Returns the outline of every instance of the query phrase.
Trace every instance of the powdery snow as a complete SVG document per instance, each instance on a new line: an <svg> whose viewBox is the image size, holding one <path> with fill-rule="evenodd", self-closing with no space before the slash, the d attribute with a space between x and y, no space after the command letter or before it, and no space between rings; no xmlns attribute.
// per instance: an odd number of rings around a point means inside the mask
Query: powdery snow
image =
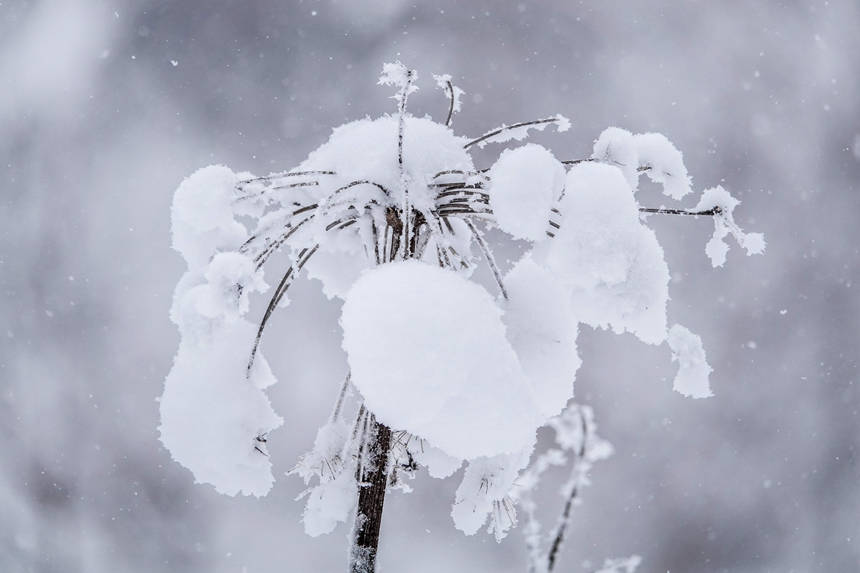
<svg viewBox="0 0 860 573"><path fill-rule="evenodd" d="M165 382L165 390L160 402L161 424L159 428L162 442L175 460L192 471L197 482L213 484L219 493L234 495L238 493L260 496L266 494L274 481L264 443L258 439L281 425L283 421L274 412L262 389L275 381L264 358L258 357L252 370L250 379L246 378L247 352L256 330L255 326L241 318L214 329L208 335L197 340L184 336L172 368Z"/></svg>
<svg viewBox="0 0 860 573"><path fill-rule="evenodd" d="M713 236L706 245L705 251L714 267L722 266L725 262L729 246L725 239L730 233L740 246L746 250L747 255L762 254L766 246L764 235L760 233L745 233L734 221L733 212L735 208L741 202L720 186L704 190L698 204L695 208L696 211L706 211L715 208L719 208L720 212L713 216L715 228Z"/></svg>
<svg viewBox="0 0 860 573"><path fill-rule="evenodd" d="M343 346L346 350L354 384L380 422L423 438L453 457L466 459L519 451L533 441L536 429L542 422L532 389L505 334L500 310L486 290L453 272L416 261L405 261L384 265L366 272L352 288L343 307L341 322L344 331Z"/></svg>
<svg viewBox="0 0 860 573"><path fill-rule="evenodd" d="M322 201L335 190L354 181L370 181L382 186L392 194L394 204L400 204L400 180L397 149L398 119L396 115L350 122L334 129L328 141L312 152L298 170L331 170L338 174L322 181L320 187L313 188ZM467 140L454 134L449 128L428 118L406 116L405 121L403 151L406 177L414 185L410 189L410 200L416 207L425 208L432 206L434 197L426 186L438 172L450 170L474 171L472 160L463 147ZM380 200L380 190L371 184L352 188L341 193L365 194L368 199Z"/></svg>
<svg viewBox="0 0 860 573"><path fill-rule="evenodd" d="M576 340L578 333L578 322L571 307L570 297L564 288L548 271L536 264L527 254L509 272L504 279L509 299L504 303L505 313L503 318L507 328L508 338L516 353L524 371L534 387L536 399L542 416L546 418L556 415L562 410L573 395L573 383L581 361L577 353Z"/></svg>
<svg viewBox="0 0 860 573"><path fill-rule="evenodd" d="M433 446L425 440L419 438L410 441L406 448L413 457L416 462L426 467L430 476L439 479L444 479L454 474L462 466L463 460L449 455L440 449Z"/></svg>
<svg viewBox="0 0 860 573"><path fill-rule="evenodd" d="M208 263L210 257L219 249L225 250L238 247L247 235L246 230L234 217L232 202L235 197L235 185L238 181L238 176L225 166L215 165L199 169L181 183L174 195L172 211L172 224L173 246L183 257L192 269L200 267Z"/></svg>
<svg viewBox="0 0 860 573"><path fill-rule="evenodd" d="M347 471L343 471L333 479L323 481L317 486L306 491L301 497L306 496L307 500L302 519L305 531L309 536L314 537L332 532L339 523L344 523L350 518L357 499L357 490L354 476Z"/></svg>
<svg viewBox="0 0 860 573"><path fill-rule="evenodd" d="M672 352L672 360L678 362L679 366L673 385L673 389L686 397L703 398L712 396L709 379L712 369L707 362L701 339L700 337L681 325L675 323L668 332L667 342Z"/></svg>
<svg viewBox="0 0 860 573"><path fill-rule="evenodd" d="M634 141L638 154L640 167L645 168L647 176L654 182L662 185L664 194L679 200L692 191L690 178L684 164L682 154L664 135L656 133L635 134Z"/></svg>
<svg viewBox="0 0 860 573"><path fill-rule="evenodd" d="M501 229L516 238L537 241L545 239L550 211L556 200L560 197L564 184L565 172L564 167L548 149L536 144L527 144L518 148L505 150L490 170L490 202L496 222Z"/></svg>
<svg viewBox="0 0 860 573"><path fill-rule="evenodd" d="M453 99L452 109L452 113L460 113L462 106L461 97L466 93L460 88L453 84L451 75L447 74L443 74L441 75L434 75L433 77L438 87L443 90L448 97Z"/></svg>
<svg viewBox="0 0 860 573"><path fill-rule="evenodd" d="M595 327L611 328L617 333L629 331L646 343L658 344L665 340L669 274L662 250L653 231L640 222L638 207L631 189L618 168L599 163L581 163L573 167L567 175L565 195L560 205L563 221L554 239L537 245L534 250L535 261L553 273L570 292L573 313L580 321Z"/></svg>
<svg viewBox="0 0 860 573"><path fill-rule="evenodd" d="M246 255L233 251L248 237L244 226L234 219L232 207L237 177L227 168L214 166L199 170L181 184L175 195L173 209L173 244L186 260L189 268L176 287L171 315L180 332L180 346L160 401L161 424L159 428L162 442L175 460L192 471L197 482L210 483L221 493L263 495L270 489L273 479L264 440L267 433L281 425L282 420L274 413L263 389L276 382L266 362L260 355L251 370L247 372L248 354L257 328L242 317L248 310L250 293L267 290L262 274Z"/></svg>
<svg viewBox="0 0 860 573"><path fill-rule="evenodd" d="M489 515L490 519L488 531L494 534L497 541L501 541L509 529L516 524L516 514L514 506L509 498L509 494L519 473L528 463L533 448L531 445L518 452L471 460L464 473L461 483L456 492L451 514L456 528L468 535L473 535L483 526Z"/></svg>
<svg viewBox="0 0 860 573"><path fill-rule="evenodd" d="M662 185L664 194L679 200L692 191L690 177L684 164L681 152L662 134L655 133L633 134L626 130L614 126L603 131L594 144L592 158L619 167L632 188L637 189L639 176L643 171L653 181Z"/></svg>
<svg viewBox="0 0 860 573"><path fill-rule="evenodd" d="M482 148L491 143L504 143L515 140L520 141L527 138L531 130L541 131L545 130L548 125L555 125L556 129L559 133L570 130L571 123L569 119L561 114L537 122L524 122L517 124L508 125L504 124L482 136L481 140L477 143L478 147Z"/></svg>

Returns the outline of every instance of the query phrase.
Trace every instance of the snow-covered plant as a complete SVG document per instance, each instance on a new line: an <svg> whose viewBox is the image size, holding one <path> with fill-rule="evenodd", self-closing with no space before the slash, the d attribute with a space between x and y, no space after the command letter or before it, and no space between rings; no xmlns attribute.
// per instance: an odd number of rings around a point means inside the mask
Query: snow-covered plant
<svg viewBox="0 0 860 573"><path fill-rule="evenodd" d="M281 423L264 390L276 381L260 349L261 338L275 310L288 304L287 290L300 274L319 280L326 296L343 300L341 324L349 369L330 416L292 472L308 484L303 521L308 535L327 533L353 516L352 571L374 571L384 499L389 488L409 489L407 480L424 466L432 477L445 478L466 464L451 512L456 527L471 535L485 525L500 540L517 521L517 505L524 512L531 567L535 571L551 571L572 509L593 462L608 456L612 448L596 436L592 412L587 406L569 405L580 360L576 346L579 324L631 333L648 344L667 343L680 367L674 389L693 397L709 396L709 371L700 339L682 326L667 324L669 271L655 233L646 225L649 214L710 216L716 231L706 250L715 267L724 264L729 234L751 254L764 250L762 235L743 233L731 215L738 202L721 188L707 190L693 209L641 207L636 193L642 175L661 186L666 195L679 201L691 192L691 182L679 151L662 135L609 128L596 139L592 157L562 162L541 145L527 144L504 150L490 168L477 168L470 153L474 148L520 140L548 126L567 132L571 123L561 115L501 126L473 139L454 134L450 126L463 92L446 76L434 77L450 102L444 123L407 112L408 97L417 89L415 72L396 62L385 65L379 83L395 89L396 114L343 124L296 169L259 177L214 165L195 172L176 191L172 210L173 244L189 265L176 288L171 314L182 339L161 400L161 440L176 460L221 493L263 496L274 483L266 442ZM557 527L545 538L536 519L531 493L545 469L571 462L572 470L562 492L566 503ZM530 245L525 255L507 270L496 264L486 233L492 227ZM555 430L556 446L535 456L536 431L545 425ZM279 251L290 257L269 288L263 274ZM496 294L470 278L482 262L491 268ZM251 322L251 294L272 292L260 319ZM633 570L639 559L607 561L606 570Z"/></svg>

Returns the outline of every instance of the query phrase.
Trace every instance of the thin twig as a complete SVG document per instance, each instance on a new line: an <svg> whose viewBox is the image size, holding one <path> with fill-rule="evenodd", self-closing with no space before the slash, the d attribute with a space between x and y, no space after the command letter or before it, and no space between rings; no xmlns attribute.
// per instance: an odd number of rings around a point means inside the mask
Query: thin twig
<svg viewBox="0 0 860 573"><path fill-rule="evenodd" d="M639 207L639 211L645 213L677 215L696 216L714 216L720 214L722 211L720 207L714 207L710 209L701 211L693 211L680 209L662 208Z"/></svg>
<svg viewBox="0 0 860 573"><path fill-rule="evenodd" d="M482 251L486 260L499 287L502 295L505 300L509 299L506 289L503 282L501 273L496 263L491 250L484 239L482 234L473 221L465 218L465 222Z"/></svg>
<svg viewBox="0 0 860 573"><path fill-rule="evenodd" d="M336 421L340 415L347 391L351 381L351 371L348 371L345 378L339 393L338 397L331 415L330 420L332 422Z"/></svg>
<svg viewBox="0 0 860 573"><path fill-rule="evenodd" d="M590 436L587 422L582 408L578 406L577 409L580 419L581 426L582 440L577 456L573 463L572 472L572 485L571 490L567 498L564 509L560 518L558 526L547 556L547 572L551 572L555 565L558 553L564 540L566 530L570 522L570 517L573 505L579 493L579 481L576 475L578 469L578 465L585 457L588 441Z"/></svg>
<svg viewBox="0 0 860 573"><path fill-rule="evenodd" d="M237 189L243 190L245 185L258 182L268 182L274 179L297 176L316 175L336 175L335 171L321 170L311 170L307 171L287 171L270 174L266 176L261 176L243 180L237 183Z"/></svg>
<svg viewBox="0 0 860 573"><path fill-rule="evenodd" d="M315 244L311 249L303 249L300 254L297 262L291 265L282 278L275 292L268 305L254 340L245 375L249 376L254 364L261 338L268 321L281 299L288 289L293 279L303 267L311 257L319 249L319 244Z"/></svg>
<svg viewBox="0 0 860 573"><path fill-rule="evenodd" d="M555 123L559 121L559 117L551 117L542 119L516 123L509 126L502 126L484 134L481 136L468 142L464 145L464 149L467 149L472 146L507 131L523 127L542 125L551 123Z"/></svg>
<svg viewBox="0 0 860 573"><path fill-rule="evenodd" d="M450 126L453 116L455 104L455 97L453 83L449 80L446 81L447 91L450 99L449 106L448 114L445 123L446 126Z"/></svg>

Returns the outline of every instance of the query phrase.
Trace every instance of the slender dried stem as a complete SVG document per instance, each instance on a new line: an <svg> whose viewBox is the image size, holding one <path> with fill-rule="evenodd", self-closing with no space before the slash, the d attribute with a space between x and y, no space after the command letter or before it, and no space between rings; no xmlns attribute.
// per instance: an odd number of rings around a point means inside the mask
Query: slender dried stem
<svg viewBox="0 0 860 573"><path fill-rule="evenodd" d="M257 332L250 355L246 371L249 376L253 367L263 332L273 312L288 289L294 278L307 262L319 248L319 243L311 248L302 250L296 262L290 266L282 278L269 303Z"/></svg>
<svg viewBox="0 0 860 573"><path fill-rule="evenodd" d="M552 117L548 118L517 123L507 126L502 126L490 131L479 137L468 142L463 147L467 149L472 146L480 143L507 131L524 127L544 125L559 122L559 117Z"/></svg>
<svg viewBox="0 0 860 573"><path fill-rule="evenodd" d="M496 263L491 250L484 239L482 234L475 224L471 219L464 219L468 227L483 253L486 260L499 287L501 293L504 299L508 300L508 294L503 282L501 273Z"/></svg>
<svg viewBox="0 0 860 573"><path fill-rule="evenodd" d="M447 79L446 84L446 90L449 97L449 108L447 116L445 123L446 126L450 126L453 116L456 98L453 85L451 81Z"/></svg>
<svg viewBox="0 0 860 573"><path fill-rule="evenodd" d="M565 537L566 531L570 523L570 518L572 509L579 492L579 481L576 475L579 468L577 467L586 454L586 449L589 438L589 430L585 415L580 406L578 410L581 424L582 440L577 456L573 463L571 482L571 488L568 496L547 556L547 572L551 572L556 564L558 553L561 547Z"/></svg>

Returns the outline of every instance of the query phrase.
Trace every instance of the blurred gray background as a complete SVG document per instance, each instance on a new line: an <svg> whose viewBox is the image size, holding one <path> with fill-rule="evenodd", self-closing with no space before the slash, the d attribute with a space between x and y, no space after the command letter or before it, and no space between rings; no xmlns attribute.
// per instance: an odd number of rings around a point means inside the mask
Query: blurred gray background
<svg viewBox="0 0 860 573"><path fill-rule="evenodd" d="M746 258L735 246L724 269L711 269L703 248L713 229L710 220L652 219L673 272L670 317L702 335L713 368L713 399L692 402L672 392L669 351L603 332L583 331L576 399L594 406L602 434L616 446L616 456L595 466L558 569L583 572L606 557L641 554L643 572L860 571L860 504L858 355L860 336L860 229L860 4L856 0L794 1L491 2L307 1L3 0L0 4L0 558L0 572L230 572L339 571L345 566L348 526L314 540L301 530L300 479L283 475L310 444L329 408L345 369L337 325L339 305L324 299L316 282L298 282L290 307L277 316L263 346L281 382L269 392L286 425L269 439L278 482L266 499L221 497L172 460L157 440L157 402L179 338L166 313L184 263L170 248L169 208L174 188L196 168L215 162L260 173L293 167L344 121L393 110L389 90L375 84L382 63L398 58L419 70L421 89L410 102L413 112L444 118L446 100L433 86L430 74L449 72L467 93L454 129L473 136L496 125L562 112L574 121L570 132L538 136L561 158L584 157L601 129L610 125L663 132L682 149L697 190L721 183L743 200L735 216L746 229L767 233L767 256ZM381 563L385 571L524 572L526 559L519 530L499 545L484 533L467 538L453 528L448 512L458 478L440 481L416 478L414 494L391 494L384 519ZM556 473L542 495L549 524L561 506ZM659 191L645 186L639 196L643 204L662 204ZM500 149L490 146L475 158L488 167Z"/></svg>

